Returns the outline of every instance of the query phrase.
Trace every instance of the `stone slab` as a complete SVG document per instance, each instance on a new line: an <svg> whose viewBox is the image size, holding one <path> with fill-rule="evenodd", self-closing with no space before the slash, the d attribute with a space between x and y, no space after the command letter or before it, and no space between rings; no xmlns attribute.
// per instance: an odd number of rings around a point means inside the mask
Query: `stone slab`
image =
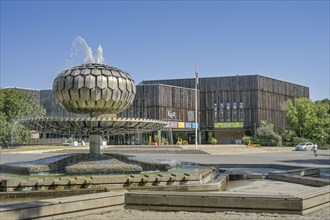
<svg viewBox="0 0 330 220"><path fill-rule="evenodd" d="M218 193L198 192L130 192L125 194L125 200L126 208L145 210L174 211L210 211L214 212L222 210L235 210L272 212L283 213L288 213L303 214L315 209L320 206L330 203L330 199L329 188L327 186L291 195L276 194L266 195L263 193L244 193L222 192Z"/></svg>
<svg viewBox="0 0 330 220"><path fill-rule="evenodd" d="M317 186L319 187L322 186L330 185L330 181L326 179L315 178L302 176L295 176L290 174L274 173L270 173L269 172L268 179L272 180L276 180L295 183L306 185Z"/></svg>
<svg viewBox="0 0 330 220"><path fill-rule="evenodd" d="M0 215L2 219L19 219L38 218L42 218L46 217L51 219L58 218L63 218L63 215L66 215L67 217L80 215L88 211L89 214L98 212L101 210L103 211L107 209L118 208L122 208L124 203L124 192L106 192L104 193L100 193L85 195L43 200L32 202L21 203L4 205L0 205Z"/></svg>

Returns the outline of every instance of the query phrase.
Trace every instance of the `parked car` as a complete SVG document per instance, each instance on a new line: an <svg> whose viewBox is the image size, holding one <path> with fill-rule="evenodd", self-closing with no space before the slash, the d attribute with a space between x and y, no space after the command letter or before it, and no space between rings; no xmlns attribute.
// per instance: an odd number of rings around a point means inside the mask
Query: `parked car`
<svg viewBox="0 0 330 220"><path fill-rule="evenodd" d="M311 150L313 148L314 144L310 142L303 142L299 143L299 144L295 146L295 150L298 151L302 151Z"/></svg>

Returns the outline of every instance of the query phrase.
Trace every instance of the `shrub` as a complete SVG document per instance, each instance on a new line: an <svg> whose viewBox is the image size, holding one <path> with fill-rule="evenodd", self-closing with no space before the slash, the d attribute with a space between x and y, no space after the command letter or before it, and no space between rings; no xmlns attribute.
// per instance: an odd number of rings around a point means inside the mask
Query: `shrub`
<svg viewBox="0 0 330 220"><path fill-rule="evenodd" d="M211 142L212 146L213 145L217 144L217 139L212 137Z"/></svg>
<svg viewBox="0 0 330 220"><path fill-rule="evenodd" d="M244 135L242 138L242 141L244 145L248 145L249 141L252 142L252 138L249 136Z"/></svg>
<svg viewBox="0 0 330 220"><path fill-rule="evenodd" d="M154 139L155 143L158 143L156 144L160 143L160 145L164 145L168 144L168 140L165 138L158 135L156 135Z"/></svg>
<svg viewBox="0 0 330 220"><path fill-rule="evenodd" d="M182 145L188 145L188 144L187 140L182 140Z"/></svg>
<svg viewBox="0 0 330 220"><path fill-rule="evenodd" d="M267 121L261 121L261 126L257 128L256 134L253 138L253 142L265 146L282 146L282 140L281 136L274 131L274 125L266 122Z"/></svg>
<svg viewBox="0 0 330 220"><path fill-rule="evenodd" d="M176 144L179 145L186 145L189 143L185 140L184 140L180 137L179 136Z"/></svg>

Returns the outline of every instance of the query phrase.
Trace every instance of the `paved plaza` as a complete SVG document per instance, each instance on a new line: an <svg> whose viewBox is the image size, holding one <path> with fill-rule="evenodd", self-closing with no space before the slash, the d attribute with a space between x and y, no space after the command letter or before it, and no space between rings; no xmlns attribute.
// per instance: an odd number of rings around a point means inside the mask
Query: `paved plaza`
<svg viewBox="0 0 330 220"><path fill-rule="evenodd" d="M183 161L194 163L218 165L226 165L239 164L243 165L254 164L268 164L285 165L315 168L320 168L324 178L330 178L330 150L319 150L316 158L312 151L293 151L293 147L272 147L248 148L243 145L199 145L198 150L208 153L199 154L193 153L191 154L179 153L170 147L167 148L167 152L159 154L153 150L146 154L143 150L143 154L136 152L133 154L137 154L141 157ZM120 209L109 212L89 215L82 217L70 218L73 219L163 219L305 219L328 219L330 211L330 207L327 206L303 216L301 215L271 213L251 213L228 211L209 213L180 211L176 212L145 211ZM65 150L43 150L41 151L9 152L1 152L0 157L0 164L11 162L28 161L67 153ZM182 146L183 150L194 151L195 145L189 145L187 146ZM75 148L70 148L71 152L84 150L88 151L87 147L79 147ZM109 146L104 148L100 151L110 151L116 148L120 148L120 146L113 147ZM253 182L252 188L256 189L263 185L264 183ZM123 146L128 152L130 148L135 148L138 146ZM266 191L270 191L273 187L268 187ZM246 186L239 186L246 190ZM157 145L153 148L157 149ZM276 187L281 189L281 186ZM290 188L285 189L290 191ZM294 185L289 187L295 187Z"/></svg>
<svg viewBox="0 0 330 220"><path fill-rule="evenodd" d="M157 154L157 150L150 153L139 154L139 156L150 158L169 159L188 162L206 164L274 164L298 166L317 168L329 168L330 164L330 150L319 150L316 158L312 151L294 151L294 147L273 147L249 148L244 145L217 145L213 146L209 145L198 145L198 149L206 152L209 154L178 154L175 150L171 151L171 147L167 147L167 152L162 154ZM8 152L0 152L0 164L4 163L26 161L34 160L57 155L64 154L61 150L44 150L40 151ZM186 146L182 146L183 149L190 150L195 150L195 145L188 145ZM71 152L75 152L75 149L78 150L85 149L87 154L88 147L76 147L78 148L70 148ZM103 150L111 151L112 147L109 146L102 149ZM125 148L130 149L126 145ZM153 148L157 149L157 145Z"/></svg>

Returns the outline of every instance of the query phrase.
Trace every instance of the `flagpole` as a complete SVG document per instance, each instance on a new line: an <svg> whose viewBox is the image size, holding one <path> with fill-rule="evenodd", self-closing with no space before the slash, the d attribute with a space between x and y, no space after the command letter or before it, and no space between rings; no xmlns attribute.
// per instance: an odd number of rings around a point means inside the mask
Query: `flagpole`
<svg viewBox="0 0 330 220"><path fill-rule="evenodd" d="M197 150L198 142L198 128L197 124L198 126L197 113L197 94L198 78L198 67L196 64L195 75L196 73L195 86L195 150Z"/></svg>

